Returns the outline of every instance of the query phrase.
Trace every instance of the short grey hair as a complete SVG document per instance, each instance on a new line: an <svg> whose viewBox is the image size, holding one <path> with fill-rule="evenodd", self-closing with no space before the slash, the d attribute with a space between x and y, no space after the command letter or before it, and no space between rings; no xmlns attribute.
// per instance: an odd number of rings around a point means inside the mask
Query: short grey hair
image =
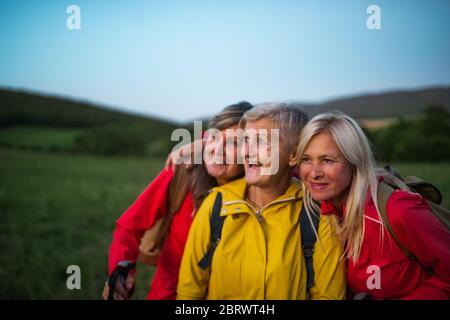
<svg viewBox="0 0 450 320"><path fill-rule="evenodd" d="M263 103L258 105L257 105L252 109L246 112L239 123L239 128L244 128L247 122L257 121L264 118L267 119L271 119L278 127L280 131L280 138L285 144L287 151L297 147L301 131L308 121L308 118L305 112L298 108L289 105L285 103Z"/></svg>

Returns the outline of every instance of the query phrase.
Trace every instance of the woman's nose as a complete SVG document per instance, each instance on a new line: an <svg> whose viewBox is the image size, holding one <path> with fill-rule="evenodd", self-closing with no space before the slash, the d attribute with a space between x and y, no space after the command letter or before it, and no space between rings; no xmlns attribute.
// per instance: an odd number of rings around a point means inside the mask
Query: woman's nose
<svg viewBox="0 0 450 320"><path fill-rule="evenodd" d="M312 172L311 172L314 178L320 177L323 176L323 171L321 165L317 163L314 163L312 166Z"/></svg>
<svg viewBox="0 0 450 320"><path fill-rule="evenodd" d="M246 143L246 151L245 156L249 158L251 161L252 162L256 162L258 157L258 147L256 143L252 142L248 143Z"/></svg>
<svg viewBox="0 0 450 320"><path fill-rule="evenodd" d="M214 156L220 158L218 157L223 157L224 153L224 149L221 143L216 143L213 147L212 151Z"/></svg>

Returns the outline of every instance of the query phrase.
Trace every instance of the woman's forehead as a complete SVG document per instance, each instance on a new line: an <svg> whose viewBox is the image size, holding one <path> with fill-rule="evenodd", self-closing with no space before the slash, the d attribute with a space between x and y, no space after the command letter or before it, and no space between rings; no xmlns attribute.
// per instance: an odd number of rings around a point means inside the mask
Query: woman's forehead
<svg viewBox="0 0 450 320"><path fill-rule="evenodd" d="M245 130L252 129L279 129L279 127L272 119L266 118L262 118L257 120L251 121L247 121L244 128Z"/></svg>
<svg viewBox="0 0 450 320"><path fill-rule="evenodd" d="M332 136L328 131L324 131L312 137L304 153L315 153L323 155L324 154L335 155L340 155L341 153L339 148Z"/></svg>

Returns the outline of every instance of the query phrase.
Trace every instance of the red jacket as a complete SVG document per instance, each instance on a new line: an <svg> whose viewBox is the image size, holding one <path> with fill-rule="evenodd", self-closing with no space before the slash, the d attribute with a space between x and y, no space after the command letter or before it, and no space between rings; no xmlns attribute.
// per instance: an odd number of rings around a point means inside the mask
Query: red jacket
<svg viewBox="0 0 450 320"><path fill-rule="evenodd" d="M140 240L145 231L153 226L155 221L167 214L167 193L169 184L174 175L171 169L162 171L148 186L136 200L122 215L117 221L109 254L109 274L114 270L118 262L125 260L136 261L139 251ZM163 246L147 299L175 299L179 268L188 233L193 217L194 207L192 195L188 192L179 211L175 214L166 239Z"/></svg>
<svg viewBox="0 0 450 320"><path fill-rule="evenodd" d="M402 251L386 229L384 229L384 241L381 240L381 225L372 199L369 195L365 205L364 236L359 260L355 263L350 260L348 264L347 277L349 289L354 293L363 292L368 292L376 299L450 299L450 234L444 225L433 214L426 203L420 195L400 190L396 190L389 199L387 205L387 213L389 221L395 234L404 247L411 253L417 257L418 262L410 260ZM339 214L330 202L325 200L322 204L322 214ZM432 269L432 275L426 272L428 268ZM379 283L374 279L379 274ZM345 208L341 211L345 213Z"/></svg>

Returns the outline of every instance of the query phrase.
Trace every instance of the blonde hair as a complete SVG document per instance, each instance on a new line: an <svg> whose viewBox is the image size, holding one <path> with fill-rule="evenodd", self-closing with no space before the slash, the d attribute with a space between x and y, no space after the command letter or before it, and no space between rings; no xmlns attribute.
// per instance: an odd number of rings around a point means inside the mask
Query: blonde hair
<svg viewBox="0 0 450 320"><path fill-rule="evenodd" d="M376 174L376 165L369 142L363 131L354 119L344 114L338 113L324 113L316 116L310 120L303 129L300 136L300 140L297 151L297 156L301 164L301 160L306 149L313 137L323 132L328 132L332 137L344 156L353 168L353 173L348 197L345 205L346 211L343 222L339 223L338 218L334 215L332 216L335 224L337 233L343 241L347 241L347 245L344 254L348 258L357 261L360 255L364 234L364 211L368 192L372 197L379 216L379 221L382 221L378 208L377 201L377 190L378 184ZM302 182L304 193L304 201L308 215L314 214L320 214L320 207L312 198L304 183Z"/></svg>

